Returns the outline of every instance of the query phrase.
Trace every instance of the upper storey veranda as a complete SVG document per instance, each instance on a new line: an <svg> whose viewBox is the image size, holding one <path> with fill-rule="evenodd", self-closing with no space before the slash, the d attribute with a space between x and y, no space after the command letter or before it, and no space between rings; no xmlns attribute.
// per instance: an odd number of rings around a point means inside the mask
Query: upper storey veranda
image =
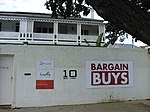
<svg viewBox="0 0 150 112"><path fill-rule="evenodd" d="M99 20L83 18L69 18L65 19L60 17L56 19L55 18L51 18L50 14L37 13L21 12L0 12L0 43L10 43L21 44L25 43L32 44L47 44L68 45L87 45L87 41L91 46L95 46L96 40L98 36L102 33L105 34L105 25L103 20ZM102 38L103 42L105 41L105 37Z"/></svg>

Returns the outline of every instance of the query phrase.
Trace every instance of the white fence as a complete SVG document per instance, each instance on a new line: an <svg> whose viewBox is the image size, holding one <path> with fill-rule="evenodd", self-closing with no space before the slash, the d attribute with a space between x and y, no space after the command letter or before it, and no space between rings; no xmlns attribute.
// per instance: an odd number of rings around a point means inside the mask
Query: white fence
<svg viewBox="0 0 150 112"><path fill-rule="evenodd" d="M0 45L0 55L4 56L9 55L14 57L13 76L13 98L12 105L18 107L48 106L55 105L62 105L95 103L99 102L120 101L129 100L146 99L150 99L150 87L149 89L150 81L150 56L145 49L120 49L118 48L114 49L90 47L83 47L43 46L34 46L26 45L22 46L4 45ZM100 80L103 77L97 75L101 72L106 73L112 72L115 74L109 74L112 76L104 77L102 80L106 82L101 83ZM93 79L88 78L95 72ZM110 80L110 77L115 77L110 82L107 80ZM97 85L91 85L95 83ZM93 80L94 82L89 82Z"/></svg>
<svg viewBox="0 0 150 112"><path fill-rule="evenodd" d="M88 46L90 44L92 46L96 46L96 40L98 36L90 35L86 36L84 35L78 36L74 34L57 34L59 35L44 33L38 33L26 32L28 33L22 32L0 32L0 43L7 43L18 44L16 43L22 44L26 43L27 44L50 44L48 45L52 44L65 45L81 45ZM89 44L86 43L88 42ZM86 38L86 42L85 40Z"/></svg>

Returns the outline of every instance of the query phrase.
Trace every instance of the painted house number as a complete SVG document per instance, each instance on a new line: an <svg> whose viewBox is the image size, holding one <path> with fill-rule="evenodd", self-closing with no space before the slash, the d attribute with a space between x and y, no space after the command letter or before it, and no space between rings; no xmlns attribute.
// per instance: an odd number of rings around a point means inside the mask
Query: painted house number
<svg viewBox="0 0 150 112"><path fill-rule="evenodd" d="M63 76L64 79L72 78L70 79L76 79L77 75L77 70L63 70L64 75Z"/></svg>

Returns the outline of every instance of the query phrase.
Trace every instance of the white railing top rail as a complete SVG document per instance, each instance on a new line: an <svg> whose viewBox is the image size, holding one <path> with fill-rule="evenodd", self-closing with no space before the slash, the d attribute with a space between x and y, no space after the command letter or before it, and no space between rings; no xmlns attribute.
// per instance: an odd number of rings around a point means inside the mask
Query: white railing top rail
<svg viewBox="0 0 150 112"><path fill-rule="evenodd" d="M96 46L96 42L97 36L91 36L93 35L86 36L88 35L84 36L85 35L78 36L75 34L60 34L56 35L51 33L50 34L46 33L38 33L26 32L28 33L20 32L0 32L0 43L5 43L5 44L9 43L14 44L12 43L17 44L17 43L22 44L26 43L29 44L46 44L63 45L79 45L88 46L88 45L92 46Z"/></svg>

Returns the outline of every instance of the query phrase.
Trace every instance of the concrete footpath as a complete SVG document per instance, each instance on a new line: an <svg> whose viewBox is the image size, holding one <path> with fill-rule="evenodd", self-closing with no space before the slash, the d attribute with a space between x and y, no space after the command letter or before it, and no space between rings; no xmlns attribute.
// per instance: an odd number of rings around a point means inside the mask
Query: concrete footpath
<svg viewBox="0 0 150 112"><path fill-rule="evenodd" d="M62 106L56 106L44 107L28 108L9 109L0 109L0 112L150 112L150 100L140 100L138 101L132 101L122 102L106 103L93 104L79 105Z"/></svg>

